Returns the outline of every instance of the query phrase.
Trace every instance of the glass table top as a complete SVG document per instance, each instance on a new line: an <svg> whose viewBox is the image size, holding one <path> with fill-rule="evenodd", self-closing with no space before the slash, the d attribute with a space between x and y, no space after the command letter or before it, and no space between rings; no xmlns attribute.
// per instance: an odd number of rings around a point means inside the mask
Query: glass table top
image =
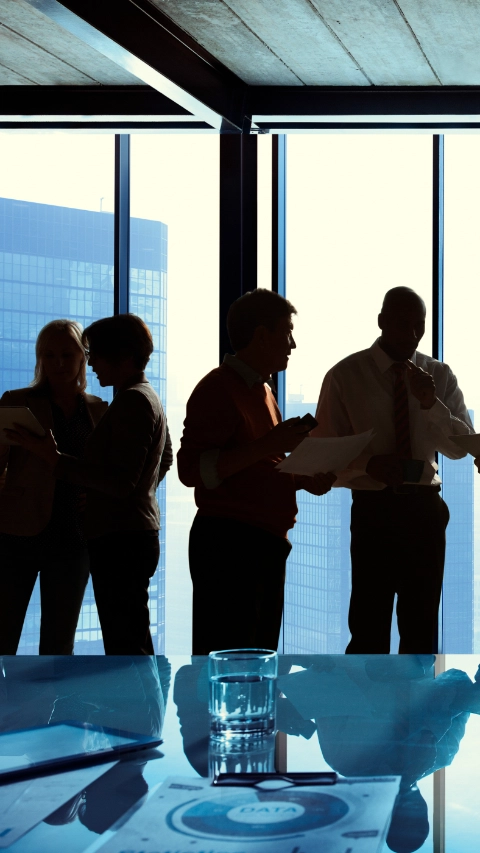
<svg viewBox="0 0 480 853"><path fill-rule="evenodd" d="M215 772L290 772L334 770L343 776L401 775L401 784L384 850L438 853L478 853L480 806L480 681L475 681L479 660L474 656L446 655L390 656L280 655L277 706L277 735L244 748L228 747L209 738L207 657L3 657L0 672L0 728L2 732L72 720L163 737L163 743L157 749L120 761L48 815L48 798L43 817L32 826L34 810L24 806L25 833L10 845L2 821L9 786L0 786L0 847L16 853L94 853L134 814L140 813L155 789L169 776L209 777ZM0 767L10 760L3 754L0 736Z"/></svg>

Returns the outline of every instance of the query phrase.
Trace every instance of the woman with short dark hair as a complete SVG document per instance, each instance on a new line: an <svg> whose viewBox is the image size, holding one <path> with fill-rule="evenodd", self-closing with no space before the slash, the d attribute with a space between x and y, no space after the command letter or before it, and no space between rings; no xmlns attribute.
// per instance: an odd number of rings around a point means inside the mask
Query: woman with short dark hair
<svg viewBox="0 0 480 853"><path fill-rule="evenodd" d="M172 463L171 445L161 401L145 376L144 369L153 350L152 337L146 324L136 315L128 314L101 319L84 330L83 339L88 355L88 362L96 374L102 387L112 385L117 389L113 402L88 441L83 461L59 452L52 437L38 439L19 429L19 438L25 447L45 459L58 479L84 486L87 493L85 524L90 556L90 569L106 654L155 654L149 626L148 588L159 559L158 531L160 526L159 510L155 494L157 487Z"/></svg>

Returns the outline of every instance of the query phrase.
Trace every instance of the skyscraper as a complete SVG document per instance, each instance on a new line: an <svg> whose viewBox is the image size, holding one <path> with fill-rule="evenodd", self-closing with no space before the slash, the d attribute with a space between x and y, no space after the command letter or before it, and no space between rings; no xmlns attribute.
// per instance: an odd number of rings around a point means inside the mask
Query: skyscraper
<svg viewBox="0 0 480 853"><path fill-rule="evenodd" d="M26 386L32 381L35 361L35 340L40 329L51 320L64 317L77 320L85 326L97 319L113 314L113 214L0 198L0 392ZM160 222L131 218L130 279L130 310L143 318L152 332L155 349L146 372L153 386L166 406L166 360L167 226ZM161 532L161 559L150 585L150 607L153 639L160 654L164 648L165 535ZM89 583L81 613L76 638L76 653L101 653L103 649L92 589ZM40 616L39 587L37 583L30 603L19 648L21 654L37 653ZM111 388L99 388L97 379L88 372L89 391L111 401ZM161 483L158 494L161 516L165 519L165 484Z"/></svg>
<svg viewBox="0 0 480 853"><path fill-rule="evenodd" d="M289 535L293 548L288 560L283 629L284 653L343 653L349 638L347 619L350 589L350 516L351 494L350 489L333 489L324 496L318 497L302 490L297 492L298 515L296 525ZM289 395L285 417L289 418L315 412L317 403L304 403L300 395Z"/></svg>
<svg viewBox="0 0 480 853"><path fill-rule="evenodd" d="M472 653L474 649L474 477L476 473L471 456L467 456L459 460L453 460L443 457L441 474L443 483L442 494L449 508L450 520L447 529L447 540L445 570L443 590L443 617L444 651L448 653ZM474 423L474 412L469 410L470 417Z"/></svg>

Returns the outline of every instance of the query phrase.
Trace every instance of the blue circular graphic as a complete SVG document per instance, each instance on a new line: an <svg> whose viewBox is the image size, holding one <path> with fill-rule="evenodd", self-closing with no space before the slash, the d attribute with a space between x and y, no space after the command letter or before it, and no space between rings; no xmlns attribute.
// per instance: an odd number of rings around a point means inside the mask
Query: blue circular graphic
<svg viewBox="0 0 480 853"><path fill-rule="evenodd" d="M349 810L347 803L340 797L325 793L289 789L285 791L266 792L249 790L228 793L223 792L215 798L198 801L188 806L181 816L181 823L186 831L212 836L227 836L245 839L297 834L328 826L345 817ZM246 822L231 818L228 813L237 815L242 807L248 818ZM256 813L259 817L259 822L254 822ZM282 820L282 807L284 811Z"/></svg>

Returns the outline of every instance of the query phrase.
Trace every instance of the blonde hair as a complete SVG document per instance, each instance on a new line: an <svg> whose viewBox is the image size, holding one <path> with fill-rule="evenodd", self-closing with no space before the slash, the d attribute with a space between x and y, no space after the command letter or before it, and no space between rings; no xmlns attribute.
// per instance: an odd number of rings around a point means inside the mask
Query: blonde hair
<svg viewBox="0 0 480 853"><path fill-rule="evenodd" d="M86 388L87 384L86 373L86 359L85 348L82 341L82 336L83 330L81 325L76 321L65 319L58 319L50 322L41 329L36 340L36 363L34 373L34 378L31 383L31 386L39 388L44 387L48 384L43 365L43 357L53 336L60 333L67 333L78 346L85 357L77 376L77 383L79 391L83 392Z"/></svg>

